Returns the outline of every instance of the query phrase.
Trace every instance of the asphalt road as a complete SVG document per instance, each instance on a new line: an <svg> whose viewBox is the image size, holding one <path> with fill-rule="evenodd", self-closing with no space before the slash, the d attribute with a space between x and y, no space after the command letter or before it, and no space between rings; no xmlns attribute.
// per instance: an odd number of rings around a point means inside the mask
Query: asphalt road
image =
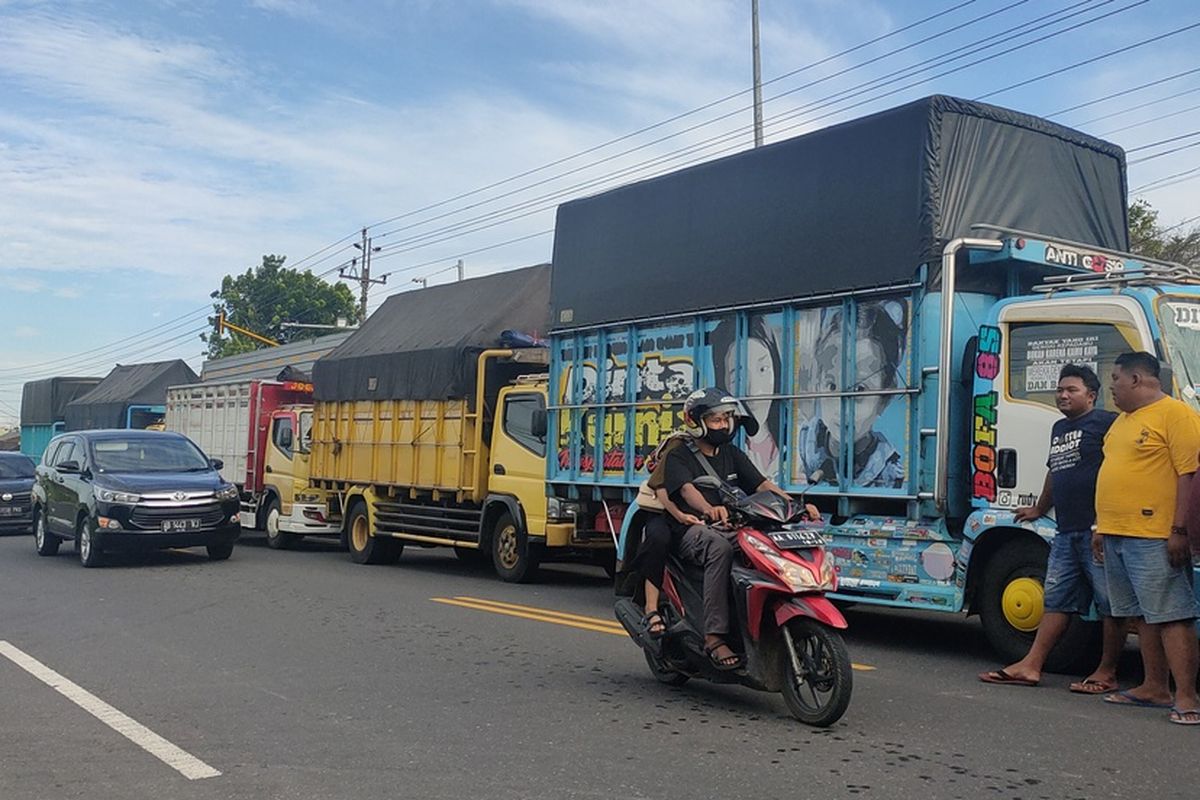
<svg viewBox="0 0 1200 800"><path fill-rule="evenodd" d="M323 542L275 553L252 536L224 563L209 563L198 553L172 552L122 559L100 570L83 570L67 546L57 558L38 558L30 537L0 538L0 640L93 696L220 775L191 780L7 657L0 655L0 798L7 800L70 798L490 798L980 798L1193 798L1200 779L1200 731L1169 725L1165 712L1114 707L1066 692L1067 676L1050 676L1042 688L987 687L975 674L993 666L976 623L945 615L853 610L848 643L854 662L874 669L855 671L855 696L844 720L824 732L793 722L780 697L695 681L677 689L655 683L635 646L612 630L609 583L598 569L550 566L538 585L511 586L441 550L408 550L397 566L365 568ZM513 606L558 611L552 623L542 614Z"/></svg>

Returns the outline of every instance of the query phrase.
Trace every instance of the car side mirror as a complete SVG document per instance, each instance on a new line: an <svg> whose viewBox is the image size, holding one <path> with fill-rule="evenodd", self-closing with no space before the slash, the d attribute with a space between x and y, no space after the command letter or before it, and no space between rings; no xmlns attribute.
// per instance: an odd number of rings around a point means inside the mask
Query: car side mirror
<svg viewBox="0 0 1200 800"><path fill-rule="evenodd" d="M221 470L224 466L223 460L215 458L211 458L209 461L210 466L215 470Z"/></svg>
<svg viewBox="0 0 1200 800"><path fill-rule="evenodd" d="M532 413L531 421L532 435L539 440L544 440L548 433L548 415L546 409L535 409Z"/></svg>
<svg viewBox="0 0 1200 800"><path fill-rule="evenodd" d="M55 467L59 473L73 474L77 474L81 472L79 462L75 460L68 460L63 462L62 462Z"/></svg>

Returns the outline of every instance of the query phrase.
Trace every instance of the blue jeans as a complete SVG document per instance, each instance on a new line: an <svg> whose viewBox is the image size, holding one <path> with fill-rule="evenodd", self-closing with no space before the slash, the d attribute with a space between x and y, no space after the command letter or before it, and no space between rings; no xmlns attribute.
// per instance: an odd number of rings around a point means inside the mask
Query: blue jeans
<svg viewBox="0 0 1200 800"><path fill-rule="evenodd" d="M1160 624L1195 619L1200 613L1193 590L1193 570L1190 563L1180 567L1169 565L1166 539L1104 535L1105 566L1113 617L1143 617L1148 624Z"/></svg>
<svg viewBox="0 0 1200 800"><path fill-rule="evenodd" d="M1091 531L1059 531L1051 541L1045 581L1044 608L1046 612L1073 614L1087 614L1094 598L1098 613L1102 616L1112 616L1104 567L1096 562L1091 551Z"/></svg>

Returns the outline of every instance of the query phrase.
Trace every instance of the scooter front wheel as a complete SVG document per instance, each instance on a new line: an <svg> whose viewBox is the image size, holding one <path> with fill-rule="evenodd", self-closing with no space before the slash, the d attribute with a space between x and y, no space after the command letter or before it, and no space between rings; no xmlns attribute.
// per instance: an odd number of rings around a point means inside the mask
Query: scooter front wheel
<svg viewBox="0 0 1200 800"><path fill-rule="evenodd" d="M671 669L664 664L659 657L647 649L643 648L644 656L652 674L661 683L671 686L681 686L690 679L689 675Z"/></svg>
<svg viewBox="0 0 1200 800"><path fill-rule="evenodd" d="M827 727L840 719L848 707L851 698L853 677L850 658L842 637L834 630L809 619L794 618L787 622L783 631L784 639L785 680L782 693L789 710L797 720L818 727Z"/></svg>

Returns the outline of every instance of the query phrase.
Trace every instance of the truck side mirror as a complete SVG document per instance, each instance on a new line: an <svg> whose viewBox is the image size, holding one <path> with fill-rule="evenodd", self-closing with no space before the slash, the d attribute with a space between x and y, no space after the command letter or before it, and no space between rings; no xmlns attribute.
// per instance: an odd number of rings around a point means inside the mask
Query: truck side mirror
<svg viewBox="0 0 1200 800"><path fill-rule="evenodd" d="M531 431L533 436L540 440L545 440L548 433L548 415L546 410L541 408L533 410L531 420Z"/></svg>
<svg viewBox="0 0 1200 800"><path fill-rule="evenodd" d="M1017 451L1012 448L1000 448L997 453L997 461L996 476L997 484L1002 488L1015 488L1017 484Z"/></svg>

